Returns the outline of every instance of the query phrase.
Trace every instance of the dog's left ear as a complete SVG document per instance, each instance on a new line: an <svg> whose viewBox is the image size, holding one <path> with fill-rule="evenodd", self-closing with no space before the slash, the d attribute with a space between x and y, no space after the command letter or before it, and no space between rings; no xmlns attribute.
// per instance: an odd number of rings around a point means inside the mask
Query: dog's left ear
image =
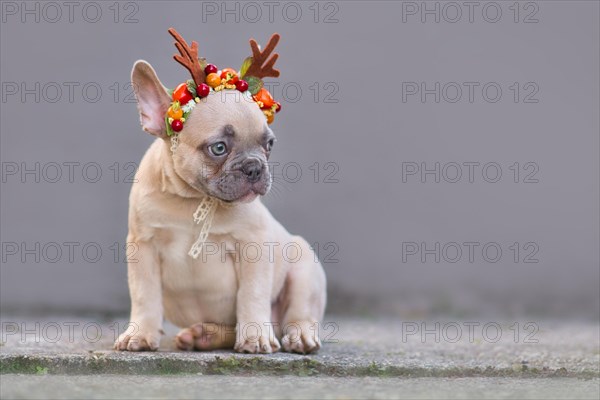
<svg viewBox="0 0 600 400"><path fill-rule="evenodd" d="M139 60L134 64L131 77L133 88L137 99L140 116L141 125L144 130L155 136L163 138L167 137L165 118L171 99L167 91L158 78L155 71L150 64L143 60Z"/></svg>

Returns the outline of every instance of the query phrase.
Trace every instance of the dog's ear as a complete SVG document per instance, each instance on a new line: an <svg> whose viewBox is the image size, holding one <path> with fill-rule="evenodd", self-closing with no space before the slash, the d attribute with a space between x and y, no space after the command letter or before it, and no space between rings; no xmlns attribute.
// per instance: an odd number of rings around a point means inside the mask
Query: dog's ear
<svg viewBox="0 0 600 400"><path fill-rule="evenodd" d="M155 71L150 64L143 60L139 60L134 64L131 77L133 87L137 100L142 128L146 131L155 136L163 138L167 138L166 129L165 116L170 105L171 99L167 91L158 78Z"/></svg>

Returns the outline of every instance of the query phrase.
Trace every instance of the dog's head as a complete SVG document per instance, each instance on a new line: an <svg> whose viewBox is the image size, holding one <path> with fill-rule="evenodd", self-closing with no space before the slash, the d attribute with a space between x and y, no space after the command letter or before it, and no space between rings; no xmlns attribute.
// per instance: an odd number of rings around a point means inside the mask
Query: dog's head
<svg viewBox="0 0 600 400"><path fill-rule="evenodd" d="M274 143L275 137L262 112L255 102L237 91L222 91L213 93L201 100L189 115L182 130L178 135L178 145L172 157L175 172L193 188L227 202L254 200L257 196L266 194L270 188L271 178L267 162ZM137 98L143 129L155 136L164 139L170 147L165 118L171 99L152 67L146 61L137 61L132 72L132 81Z"/></svg>
<svg viewBox="0 0 600 400"><path fill-rule="evenodd" d="M178 132L178 144L172 156L174 171L192 188L227 202L250 202L260 195L265 195L270 188L271 176L267 162L275 140L274 136L261 109L249 94L234 90L214 91L200 100L187 116L182 130ZM165 117L172 101L166 89L160 81L151 65L144 61L137 61L133 67L132 82L137 99L143 130L170 143ZM274 35L263 53L254 40L250 40L253 53L248 71L255 77L278 76L279 72L272 68L278 54L266 60L279 39ZM175 59L190 70L195 81L199 86L205 79L204 72L197 67L197 45L194 41L191 48L172 28L169 32L177 41L176 45L183 56L176 55Z"/></svg>

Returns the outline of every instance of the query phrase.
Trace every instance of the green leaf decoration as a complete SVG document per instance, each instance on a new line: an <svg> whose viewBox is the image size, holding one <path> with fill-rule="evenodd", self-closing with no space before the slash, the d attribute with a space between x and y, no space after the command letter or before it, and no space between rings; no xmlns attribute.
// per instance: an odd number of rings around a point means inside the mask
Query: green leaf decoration
<svg viewBox="0 0 600 400"><path fill-rule="evenodd" d="M207 64L206 58L201 57L199 58L198 58L200 65L203 71L205 69L208 63Z"/></svg>
<svg viewBox="0 0 600 400"><path fill-rule="evenodd" d="M166 132L167 136L171 137L174 133L171 127L171 125L168 120L168 115L165 116Z"/></svg>
<svg viewBox="0 0 600 400"><path fill-rule="evenodd" d="M186 81L187 89L189 90L193 97L194 99L197 95L196 89L196 85L193 79L190 79Z"/></svg>
<svg viewBox="0 0 600 400"><path fill-rule="evenodd" d="M175 89L167 89L167 92L170 98L172 98L174 90Z"/></svg>
<svg viewBox="0 0 600 400"><path fill-rule="evenodd" d="M248 56L244 61L241 67L239 72L240 74L240 78L243 78L251 65L253 61L253 60L252 56Z"/></svg>
<svg viewBox="0 0 600 400"><path fill-rule="evenodd" d="M260 78L252 76L249 76L245 78L245 79L248 84L248 89L252 95L256 95L258 92L263 86L263 82Z"/></svg>

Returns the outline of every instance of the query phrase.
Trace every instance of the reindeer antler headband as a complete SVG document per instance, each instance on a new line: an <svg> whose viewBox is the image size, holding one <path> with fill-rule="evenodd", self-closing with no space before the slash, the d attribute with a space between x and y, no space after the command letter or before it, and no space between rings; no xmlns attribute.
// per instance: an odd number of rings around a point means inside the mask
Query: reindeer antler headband
<svg viewBox="0 0 600 400"><path fill-rule="evenodd" d="M270 77L279 77L280 71L273 68L278 58L278 53L272 54L280 38L280 34L273 34L263 52L254 39L250 39L252 55L244 60L239 72L231 68L220 70L213 64L207 64L205 59L198 56L198 42L192 41L190 47L183 38L173 27L168 30L176 41L175 44L180 54L176 54L172 57L190 72L192 79L178 85L172 92L172 103L168 110L166 118L168 136L172 136L183 129L183 124L191 111L200 100L211 93L227 89L234 89L251 97L262 110L269 124L273 122L275 113L280 112L281 104L275 101L267 89L263 87L263 78Z"/></svg>

